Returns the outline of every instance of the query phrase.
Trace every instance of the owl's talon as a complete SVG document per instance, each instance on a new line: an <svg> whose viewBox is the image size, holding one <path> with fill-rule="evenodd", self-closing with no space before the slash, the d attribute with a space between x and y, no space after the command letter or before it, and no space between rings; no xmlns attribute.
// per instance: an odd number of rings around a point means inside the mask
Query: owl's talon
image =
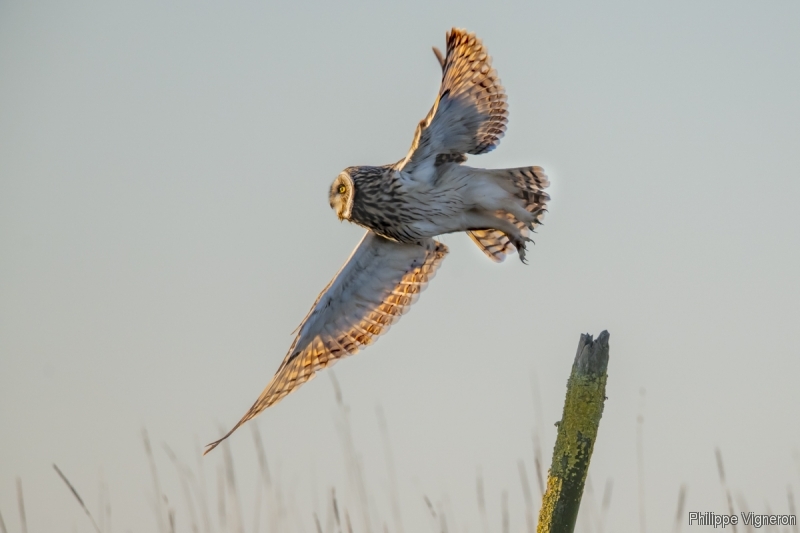
<svg viewBox="0 0 800 533"><path fill-rule="evenodd" d="M519 257L523 264L527 264L526 255L526 241L530 241L530 239L521 236L513 239L512 242L517 250Z"/></svg>

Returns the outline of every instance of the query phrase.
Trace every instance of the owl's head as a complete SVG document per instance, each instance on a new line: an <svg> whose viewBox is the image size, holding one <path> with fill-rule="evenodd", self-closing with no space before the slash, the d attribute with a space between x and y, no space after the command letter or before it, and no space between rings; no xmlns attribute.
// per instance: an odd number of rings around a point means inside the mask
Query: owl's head
<svg viewBox="0 0 800 533"><path fill-rule="evenodd" d="M331 186L329 194L329 202L331 207L336 213L340 220L350 220L355 192L354 187L354 183L348 172L344 171L338 175Z"/></svg>

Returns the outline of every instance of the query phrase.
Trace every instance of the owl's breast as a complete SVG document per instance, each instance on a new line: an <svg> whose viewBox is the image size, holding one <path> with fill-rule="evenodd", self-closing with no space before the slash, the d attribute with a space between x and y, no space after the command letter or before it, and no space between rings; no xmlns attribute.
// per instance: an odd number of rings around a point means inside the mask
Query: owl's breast
<svg viewBox="0 0 800 533"><path fill-rule="evenodd" d="M387 238L404 243L415 243L426 238L453 231L450 222L459 217L464 207L458 195L452 192L428 187L423 188L411 186L400 181L387 179L380 183L373 182L364 187L357 187L351 215L352 221Z"/></svg>
<svg viewBox="0 0 800 533"><path fill-rule="evenodd" d="M352 221L385 237L400 242L411 243L419 241L423 236L414 230L414 224L423 214L418 201L414 199L402 182L391 175L384 175L379 178L360 183L356 185L351 217Z"/></svg>
<svg viewBox="0 0 800 533"><path fill-rule="evenodd" d="M385 237L396 241L410 243L417 242L423 236L414 231L414 226L417 221L417 217L414 209L410 209L404 198L400 197L369 199L359 202L357 196L353 204L352 221Z"/></svg>

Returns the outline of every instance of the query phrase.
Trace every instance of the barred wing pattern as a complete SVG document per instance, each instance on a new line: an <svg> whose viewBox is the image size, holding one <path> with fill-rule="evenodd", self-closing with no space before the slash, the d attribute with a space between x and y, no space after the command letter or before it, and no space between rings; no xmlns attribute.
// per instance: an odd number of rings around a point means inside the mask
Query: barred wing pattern
<svg viewBox="0 0 800 533"><path fill-rule="evenodd" d="M209 445L204 453L208 453L242 425L313 377L317 371L333 364L339 359L356 353L363 347L370 345L404 314L417 299L435 273L448 250L445 245L429 238L422 245L406 244L391 241L368 231L340 271L323 291L298 329L298 334L283 362L273 378L247 413L224 437Z"/></svg>
<svg viewBox="0 0 800 533"><path fill-rule="evenodd" d="M505 133L508 113L505 93L495 70L491 65L491 60L480 39L464 30L453 28L447 35L447 51L444 60L442 81L438 97L426 118L418 124L409 154L397 164L397 169L412 173L419 165L433 164L437 155L478 154L489 152L495 148Z"/></svg>

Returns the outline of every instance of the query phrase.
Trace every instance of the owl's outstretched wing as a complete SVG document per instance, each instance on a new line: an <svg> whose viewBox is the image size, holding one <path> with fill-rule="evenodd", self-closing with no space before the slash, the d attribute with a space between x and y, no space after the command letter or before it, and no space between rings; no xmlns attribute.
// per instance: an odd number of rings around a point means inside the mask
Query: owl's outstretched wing
<svg viewBox="0 0 800 533"><path fill-rule="evenodd" d="M465 154L480 154L494 150L505 133L508 113L505 92L482 42L473 34L454 27L446 36L447 48L442 67L443 76L439 94L428 115L418 124L409 154L397 164L396 168L412 174L421 167L434 166L438 157L444 161L457 160Z"/></svg>
<svg viewBox="0 0 800 533"><path fill-rule="evenodd" d="M368 231L343 267L319 296L309 313L299 327L297 336L276 374L244 417L221 439L208 445L205 454L210 451L242 425L313 377L316 371L331 365L339 359L357 353L360 348L371 344L404 314L416 300L436 271L448 250L444 244L430 239L419 245L394 242Z"/></svg>

